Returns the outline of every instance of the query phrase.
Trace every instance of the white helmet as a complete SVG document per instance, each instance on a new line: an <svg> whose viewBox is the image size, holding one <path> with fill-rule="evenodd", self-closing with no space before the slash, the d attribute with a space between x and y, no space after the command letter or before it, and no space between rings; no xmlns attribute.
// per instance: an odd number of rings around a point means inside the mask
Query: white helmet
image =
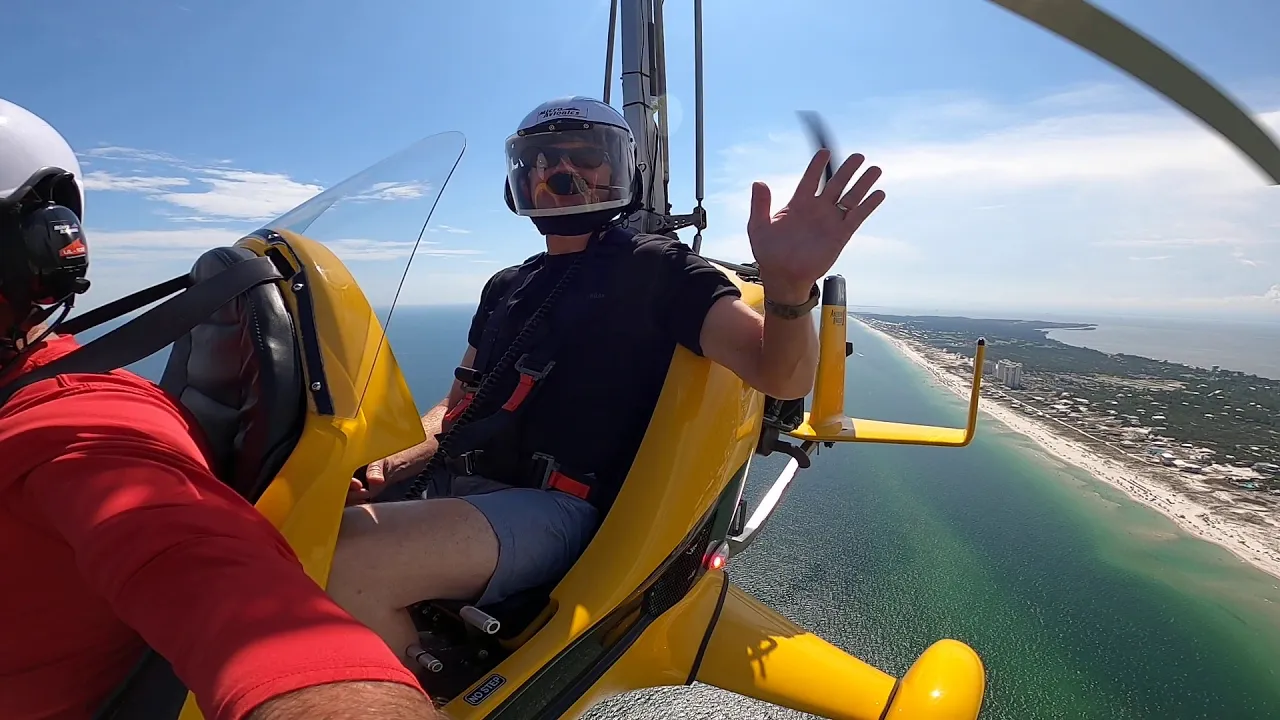
<svg viewBox="0 0 1280 720"><path fill-rule="evenodd" d="M606 103L582 95L546 101L529 113L506 142L508 205L517 214L533 218L545 218L588 214L615 215L631 205L636 194L636 154L634 137L623 115Z"/></svg>
<svg viewBox="0 0 1280 720"><path fill-rule="evenodd" d="M41 118L22 107L0 98L0 200L8 199L16 192L24 190L36 174L47 168L58 168L74 175L75 194L67 192L65 197L54 198L56 202L71 209L83 222L84 208L83 177L76 155L63 136Z"/></svg>

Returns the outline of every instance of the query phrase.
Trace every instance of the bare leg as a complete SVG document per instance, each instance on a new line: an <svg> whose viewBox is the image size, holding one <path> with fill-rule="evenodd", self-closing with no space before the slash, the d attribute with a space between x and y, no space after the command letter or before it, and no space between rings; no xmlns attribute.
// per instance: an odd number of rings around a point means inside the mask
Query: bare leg
<svg viewBox="0 0 1280 720"><path fill-rule="evenodd" d="M418 639L406 606L428 599L474 599L483 592L497 566L498 540L485 516L468 502L453 497L349 507L344 514L327 589L331 597L355 618L375 631L410 669L415 669L404 651Z"/></svg>

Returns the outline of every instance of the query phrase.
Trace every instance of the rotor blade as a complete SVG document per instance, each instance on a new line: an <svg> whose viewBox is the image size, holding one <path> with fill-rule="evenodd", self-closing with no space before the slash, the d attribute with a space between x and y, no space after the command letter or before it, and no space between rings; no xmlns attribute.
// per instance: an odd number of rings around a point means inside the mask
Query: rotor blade
<svg viewBox="0 0 1280 720"><path fill-rule="evenodd" d="M830 140L831 137L818 113L811 111L799 111L798 114L808 130L818 150L824 148L832 151L824 172L824 178L819 184L818 193L822 192L825 188L826 183L831 179L834 173L834 161L836 157L836 152Z"/></svg>
<svg viewBox="0 0 1280 720"><path fill-rule="evenodd" d="M1226 94L1173 55L1115 18L1084 0L989 0L996 4L1062 37L1114 65L1157 91L1201 120L1240 150L1275 184L1280 184L1280 150L1275 139Z"/></svg>

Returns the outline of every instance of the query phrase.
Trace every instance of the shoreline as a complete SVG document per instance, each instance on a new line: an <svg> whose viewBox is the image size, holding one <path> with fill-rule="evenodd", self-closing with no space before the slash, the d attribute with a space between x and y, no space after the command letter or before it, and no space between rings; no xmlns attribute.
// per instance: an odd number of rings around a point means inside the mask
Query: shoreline
<svg viewBox="0 0 1280 720"><path fill-rule="evenodd" d="M1011 408L1009 399L999 402L988 395L989 386L984 376L983 393L979 403L980 411L1012 431L1027 437L1053 458L1079 468L1138 502L1163 514L1186 533L1224 548L1244 562L1280 580L1280 522L1230 501L1207 502L1191 497L1186 487L1196 481L1193 477L1136 460L1128 461L1106 456L1080 442L1087 436L1076 429L1049 417L1034 418ZM936 382L964 400L968 401L971 377L963 378L946 370L927 356L935 350L893 336L853 317L864 328L883 339L909 360L928 372ZM1242 513L1251 514L1253 522L1237 517ZM1214 492L1206 487L1205 498L1212 499Z"/></svg>

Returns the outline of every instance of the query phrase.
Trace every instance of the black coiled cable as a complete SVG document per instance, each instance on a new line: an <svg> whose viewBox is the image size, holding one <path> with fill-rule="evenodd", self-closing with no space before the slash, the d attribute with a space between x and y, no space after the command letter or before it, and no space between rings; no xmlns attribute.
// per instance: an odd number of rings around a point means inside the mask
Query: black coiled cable
<svg viewBox="0 0 1280 720"><path fill-rule="evenodd" d="M583 261L584 252L578 255L539 307L524 325L520 332L497 363L490 370L485 371L483 379L472 400L440 439L436 452L430 457L426 466L406 489L399 500L419 499L432 481L432 475L440 469L441 464L448 455L455 430L471 421L476 408L484 403L501 376L522 356L535 331L576 275Z"/></svg>

